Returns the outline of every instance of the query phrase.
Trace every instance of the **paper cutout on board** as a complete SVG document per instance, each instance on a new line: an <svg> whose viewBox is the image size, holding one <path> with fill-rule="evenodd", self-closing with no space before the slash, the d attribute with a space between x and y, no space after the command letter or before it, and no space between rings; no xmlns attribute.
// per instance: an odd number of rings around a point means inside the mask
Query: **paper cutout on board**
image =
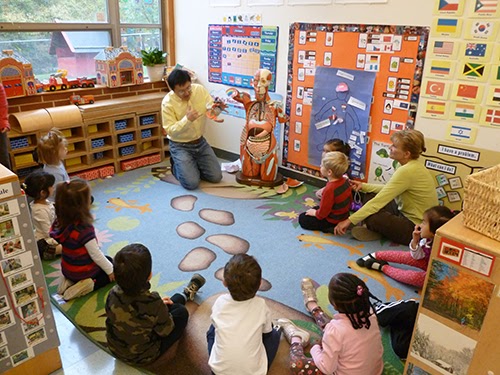
<svg viewBox="0 0 500 375"><path fill-rule="evenodd" d="M434 118L439 119L446 118L447 114L447 109L449 105L449 102L445 101L432 99L422 98L422 107L418 107L423 109L421 111L421 116L430 118Z"/></svg>
<svg viewBox="0 0 500 375"><path fill-rule="evenodd" d="M488 92L486 96L486 102L488 105L500 107L500 86L490 86Z"/></svg>
<svg viewBox="0 0 500 375"><path fill-rule="evenodd" d="M478 40L495 41L496 36L498 28L498 23L493 20L484 20L468 19L465 28L465 38L471 40Z"/></svg>
<svg viewBox="0 0 500 375"><path fill-rule="evenodd" d="M434 79L424 79L423 86L423 90L421 93L422 96L435 98L438 99L448 99L448 94L449 88L451 84L450 82L436 80Z"/></svg>
<svg viewBox="0 0 500 375"><path fill-rule="evenodd" d="M473 122L477 122L480 116L481 108L479 105L459 102L452 102L452 109L450 113L450 118L454 120L466 121Z"/></svg>
<svg viewBox="0 0 500 375"><path fill-rule="evenodd" d="M457 142L469 144L474 144L476 138L477 132L477 128L466 124L459 124L453 123L448 126L446 138L452 141Z"/></svg>
<svg viewBox="0 0 500 375"><path fill-rule="evenodd" d="M500 10L500 4L499 0L474 0L470 2L472 7L471 11L472 17L477 18L495 18Z"/></svg>
<svg viewBox="0 0 500 375"><path fill-rule="evenodd" d="M492 84L500 84L500 64L496 65L492 65L492 71L490 74L490 78L489 82ZM500 51L500 48L498 48L499 49Z"/></svg>
<svg viewBox="0 0 500 375"><path fill-rule="evenodd" d="M490 65L485 63L477 62L462 62L458 64L459 74L457 78L459 79L471 81L484 82L489 78Z"/></svg>
<svg viewBox="0 0 500 375"><path fill-rule="evenodd" d="M426 76L439 78L446 79L451 79L454 74L455 62L451 60L431 59L426 63L425 69L426 71Z"/></svg>
<svg viewBox="0 0 500 375"><path fill-rule="evenodd" d="M470 61L476 61L485 62L490 61L492 53L494 49L495 45L489 42L481 42L467 41L462 44L460 56Z"/></svg>
<svg viewBox="0 0 500 375"><path fill-rule="evenodd" d="M374 141L372 144L372 148L370 161L371 165L369 172L368 178L368 182L371 183L385 184L392 176L399 165L399 163L389 157L389 150L390 144L382 142Z"/></svg>
<svg viewBox="0 0 500 375"><path fill-rule="evenodd" d="M444 39L435 39L434 41L430 42L430 46L428 50L432 56L437 57L451 59L455 57L459 48L460 42Z"/></svg>
<svg viewBox="0 0 500 375"><path fill-rule="evenodd" d="M482 110L480 124L486 126L496 127L500 128L500 107L499 109L490 107L484 107Z"/></svg>
<svg viewBox="0 0 500 375"><path fill-rule="evenodd" d="M434 14L444 15L451 16L459 16L463 14L464 8L464 0L437 0L435 9Z"/></svg>
<svg viewBox="0 0 500 375"><path fill-rule="evenodd" d="M366 150L366 134L368 130L368 123L374 82L376 75L370 72L333 68L317 67L315 76L310 124L315 125L319 123L326 122L329 126L319 128L311 126L309 133L309 146L308 163L315 165L320 165L323 146L326 141L333 138L339 138L351 145L351 161L361 166L360 173L365 173ZM346 84L347 77L353 78ZM343 119L342 123L338 121L339 117Z"/></svg>
<svg viewBox="0 0 500 375"><path fill-rule="evenodd" d="M484 90L484 86L479 84L471 83L455 82L453 88L452 95L452 99L462 101L474 103L478 103L482 99L482 95Z"/></svg>
<svg viewBox="0 0 500 375"><path fill-rule="evenodd" d="M262 15L258 13L240 13L236 14L230 14L222 15L221 22L226 24L255 25L260 25L262 21Z"/></svg>
<svg viewBox="0 0 500 375"><path fill-rule="evenodd" d="M443 37L460 37L461 32L462 28L462 18L446 18L436 17L433 21L433 26L431 32L432 36Z"/></svg>

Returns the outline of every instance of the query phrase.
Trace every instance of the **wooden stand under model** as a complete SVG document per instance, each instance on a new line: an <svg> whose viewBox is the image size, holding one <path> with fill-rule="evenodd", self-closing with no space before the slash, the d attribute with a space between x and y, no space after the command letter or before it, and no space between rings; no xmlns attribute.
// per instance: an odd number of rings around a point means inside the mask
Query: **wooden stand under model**
<svg viewBox="0 0 500 375"><path fill-rule="evenodd" d="M456 374L489 375L500 374L500 363L498 352L500 345L500 262L500 242L494 240L466 227L462 224L463 214L459 214L438 230L434 242L426 280L422 294L422 299L405 368L404 375L421 374Z"/></svg>

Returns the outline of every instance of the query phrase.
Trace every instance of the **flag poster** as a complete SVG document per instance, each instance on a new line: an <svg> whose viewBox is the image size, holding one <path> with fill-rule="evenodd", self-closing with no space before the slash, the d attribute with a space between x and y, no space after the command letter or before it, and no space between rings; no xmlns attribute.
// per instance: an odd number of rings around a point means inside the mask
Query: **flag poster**
<svg viewBox="0 0 500 375"><path fill-rule="evenodd" d="M476 84L470 83L455 82L455 84L452 99L457 100L471 102L478 103L484 88L483 86Z"/></svg>
<svg viewBox="0 0 500 375"><path fill-rule="evenodd" d="M461 70L460 69L461 74L459 78L461 79L475 81L481 81L479 82L485 81L488 76L490 66L483 63L471 62L462 63Z"/></svg>
<svg viewBox="0 0 500 375"><path fill-rule="evenodd" d="M462 19L456 18L439 18L434 19L434 24L433 31L436 36L456 37L460 36L462 26Z"/></svg>
<svg viewBox="0 0 500 375"><path fill-rule="evenodd" d="M490 126L499 127L500 127L500 109L492 108L488 107L484 107L482 115L481 124Z"/></svg>
<svg viewBox="0 0 500 375"><path fill-rule="evenodd" d="M456 120L471 121L476 121L479 117L480 110L480 106L473 104L457 102L453 102L453 112L451 117Z"/></svg>
<svg viewBox="0 0 500 375"><path fill-rule="evenodd" d="M430 52L436 57L447 58L453 58L455 55L458 48L459 42L446 40L434 40L431 44Z"/></svg>

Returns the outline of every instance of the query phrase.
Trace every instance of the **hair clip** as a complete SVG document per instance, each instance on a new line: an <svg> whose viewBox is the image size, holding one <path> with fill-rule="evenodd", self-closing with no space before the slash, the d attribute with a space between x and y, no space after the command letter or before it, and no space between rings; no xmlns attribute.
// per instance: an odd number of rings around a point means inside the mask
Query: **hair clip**
<svg viewBox="0 0 500 375"><path fill-rule="evenodd" d="M357 294L358 296L362 296L363 294L364 289L363 288L361 285L358 285L357 288Z"/></svg>

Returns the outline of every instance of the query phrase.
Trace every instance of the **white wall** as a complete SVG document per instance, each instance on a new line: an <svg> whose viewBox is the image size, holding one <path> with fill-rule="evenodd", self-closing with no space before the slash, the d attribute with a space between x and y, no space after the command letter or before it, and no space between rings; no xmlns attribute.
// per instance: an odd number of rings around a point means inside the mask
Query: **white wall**
<svg viewBox="0 0 500 375"><path fill-rule="evenodd" d="M290 24L294 22L325 23L346 23L361 24L431 26L434 0L388 0L388 4L339 4L308 6L273 6L247 7L247 0L241 0L242 6L236 8L220 7L209 7L209 0L175 0L176 56L177 62L193 70L197 73L200 83L210 90L227 87L223 85L208 83L207 30L209 24L221 24L224 15L231 14L262 14L262 25L279 26L279 35L277 69L277 88L276 92L286 97L286 83L288 63L288 29ZM242 119L228 116L223 116L225 120L223 124L207 123L206 138L213 147L239 154L239 138L244 123Z"/></svg>

